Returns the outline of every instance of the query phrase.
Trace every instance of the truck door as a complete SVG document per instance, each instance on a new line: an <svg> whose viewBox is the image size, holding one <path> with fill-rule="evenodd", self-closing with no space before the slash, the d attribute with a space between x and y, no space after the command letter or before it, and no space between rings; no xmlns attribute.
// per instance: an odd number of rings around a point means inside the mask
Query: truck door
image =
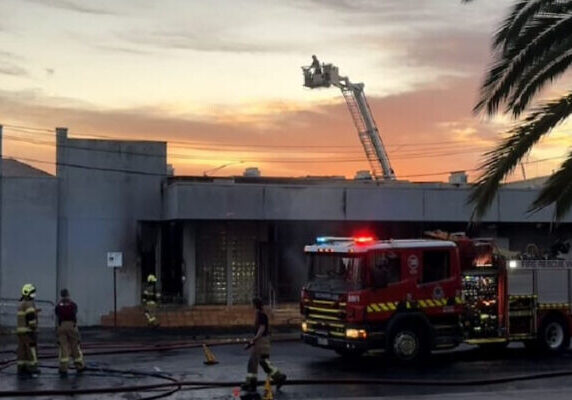
<svg viewBox="0 0 572 400"><path fill-rule="evenodd" d="M370 276L370 280L372 291L372 298L377 301L397 301L401 299L403 291L402 284L404 275L401 254L395 251L379 250L381 251L374 251L369 254Z"/></svg>
<svg viewBox="0 0 572 400"><path fill-rule="evenodd" d="M409 279L409 275L406 271L404 256L400 250L392 249L375 250L368 254L368 278L369 286L367 314L370 321L382 321L394 314L398 307L397 305L405 299L405 293L413 291L411 286L416 284Z"/></svg>
<svg viewBox="0 0 572 400"><path fill-rule="evenodd" d="M430 314L437 313L442 313L443 307L454 305L454 299L460 289L460 280L455 255L455 249L445 248L428 248L421 251L421 267L418 276L417 291L415 300L418 302L419 307L425 309L426 313Z"/></svg>

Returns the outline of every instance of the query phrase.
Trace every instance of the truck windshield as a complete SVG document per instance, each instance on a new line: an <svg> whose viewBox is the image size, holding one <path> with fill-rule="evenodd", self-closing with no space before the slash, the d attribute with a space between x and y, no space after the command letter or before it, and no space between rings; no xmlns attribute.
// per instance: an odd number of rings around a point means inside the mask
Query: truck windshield
<svg viewBox="0 0 572 400"><path fill-rule="evenodd" d="M308 287L309 289L334 291L357 290L363 288L363 256L349 256L345 254L333 254L311 254L309 257L309 263L310 281Z"/></svg>

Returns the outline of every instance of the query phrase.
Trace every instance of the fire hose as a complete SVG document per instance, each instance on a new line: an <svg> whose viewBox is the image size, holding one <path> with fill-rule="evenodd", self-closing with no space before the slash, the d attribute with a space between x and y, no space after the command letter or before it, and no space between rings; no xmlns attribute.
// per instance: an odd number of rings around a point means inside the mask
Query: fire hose
<svg viewBox="0 0 572 400"><path fill-rule="evenodd" d="M572 370L551 371L553 372L516 375L496 378L464 380L426 380L396 379L298 379L290 380L285 384L290 386L311 385L396 385L452 387L457 386L477 386L507 383L528 380L552 378L572 375ZM198 387L202 389L211 388L234 387L240 385L243 381L181 381L171 378L174 382L116 387L110 387L58 390L0 391L0 397L24 397L47 396L65 396L135 392L146 391L156 389L168 389L173 391L169 395L185 387ZM126 373L130 372L110 369L88 368L88 370ZM169 379L162 375L161 378ZM162 397L168 395L162 393Z"/></svg>
<svg viewBox="0 0 572 400"><path fill-rule="evenodd" d="M170 381L160 383L122 386L118 387L108 387L73 389L14 390L0 391L0 398L11 397L66 396L123 393L132 392L142 392L154 390L165 390L164 393L142 398L146 400L157 399L167 397L184 388L197 390L239 386L242 382L228 381L178 380L165 374L127 370L87 367L86 372L102 372L120 375L130 375L156 378ZM285 383L290 386L323 385L399 385L444 387L492 385L522 381L572 376L572 369L554 371L522 374L482 379L457 379L445 380L423 379L394 379L390 378L370 379L292 379ZM203 343L212 346L230 345L244 342L244 340L236 339L226 339L201 342L179 342L172 344L150 345L143 345L99 351L86 352L87 355L98 355L156 351L164 351L202 347ZM0 372L15 364L15 360L0 361ZM57 355L40 355L41 359L57 358ZM57 368L49 366L42 366L42 368ZM293 339L287 339L282 341L289 341Z"/></svg>

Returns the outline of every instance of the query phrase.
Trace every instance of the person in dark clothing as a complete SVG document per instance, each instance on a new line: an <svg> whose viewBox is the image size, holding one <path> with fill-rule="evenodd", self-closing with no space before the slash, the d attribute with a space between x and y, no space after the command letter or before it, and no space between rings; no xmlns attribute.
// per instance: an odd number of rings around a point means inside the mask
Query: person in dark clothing
<svg viewBox="0 0 572 400"><path fill-rule="evenodd" d="M258 363L270 378L272 383L276 384L277 388L283 385L286 380L286 375L282 373L274 366L270 363L270 334L269 319L264 310L262 300L257 297L252 300L255 311L255 336L250 340L245 349L250 349L250 357L248 362L246 382L242 385L242 389L249 392L256 392L257 383Z"/></svg>
<svg viewBox="0 0 572 400"><path fill-rule="evenodd" d="M80 373L85 369L85 365L82 353L80 347L80 340L79 331L77 327L77 305L71 300L67 288L60 291L61 298L55 308L55 314L57 318L57 333L59 348L59 371L61 376L66 376L71 355L77 372Z"/></svg>
<svg viewBox="0 0 572 400"><path fill-rule="evenodd" d="M312 63L310 67L311 68L314 70L314 74L321 74L322 72L320 63L316 56L317 55L312 55Z"/></svg>

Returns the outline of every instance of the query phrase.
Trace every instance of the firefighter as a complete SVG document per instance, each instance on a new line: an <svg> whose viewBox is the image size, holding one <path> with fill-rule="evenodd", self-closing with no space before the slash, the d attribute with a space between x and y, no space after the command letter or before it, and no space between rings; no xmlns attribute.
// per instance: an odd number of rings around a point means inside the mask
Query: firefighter
<svg viewBox="0 0 572 400"><path fill-rule="evenodd" d="M274 366L270 363L270 334L269 319L264 310L262 301L259 297L252 298L252 303L255 310L255 336L250 340L245 349L251 349L250 356L248 363L246 382L240 387L248 393L256 393L257 381L258 363L270 378L272 383L276 384L278 389L286 382L286 375L282 373Z"/></svg>
<svg viewBox="0 0 572 400"><path fill-rule="evenodd" d="M80 338L79 331L77 327L77 304L71 300L67 289L61 289L60 294L61 298L55 308L55 314L57 318L57 333L59 348L59 370L60 376L65 377L67 374L70 354L78 374L85 370L85 365L82 352L80 346Z"/></svg>
<svg viewBox="0 0 572 400"><path fill-rule="evenodd" d="M322 73L320 63L316 56L317 55L312 55L312 62L310 68L312 68L314 70L314 74L318 74L318 75Z"/></svg>
<svg viewBox="0 0 572 400"><path fill-rule="evenodd" d="M159 325L156 314L157 305L160 298L160 294L156 286L157 279L154 274L150 274L147 278L147 284L144 290L143 295L143 300L145 311L145 315L147 322L148 326L153 327L158 327Z"/></svg>
<svg viewBox="0 0 572 400"><path fill-rule="evenodd" d="M39 374L37 354L37 335L38 319L37 315L39 310L36 307L34 300L36 293L35 287L32 284L28 283L21 288L21 296L17 314L17 335L18 339L17 358L17 368L18 376L24 377L29 376L35 377Z"/></svg>

